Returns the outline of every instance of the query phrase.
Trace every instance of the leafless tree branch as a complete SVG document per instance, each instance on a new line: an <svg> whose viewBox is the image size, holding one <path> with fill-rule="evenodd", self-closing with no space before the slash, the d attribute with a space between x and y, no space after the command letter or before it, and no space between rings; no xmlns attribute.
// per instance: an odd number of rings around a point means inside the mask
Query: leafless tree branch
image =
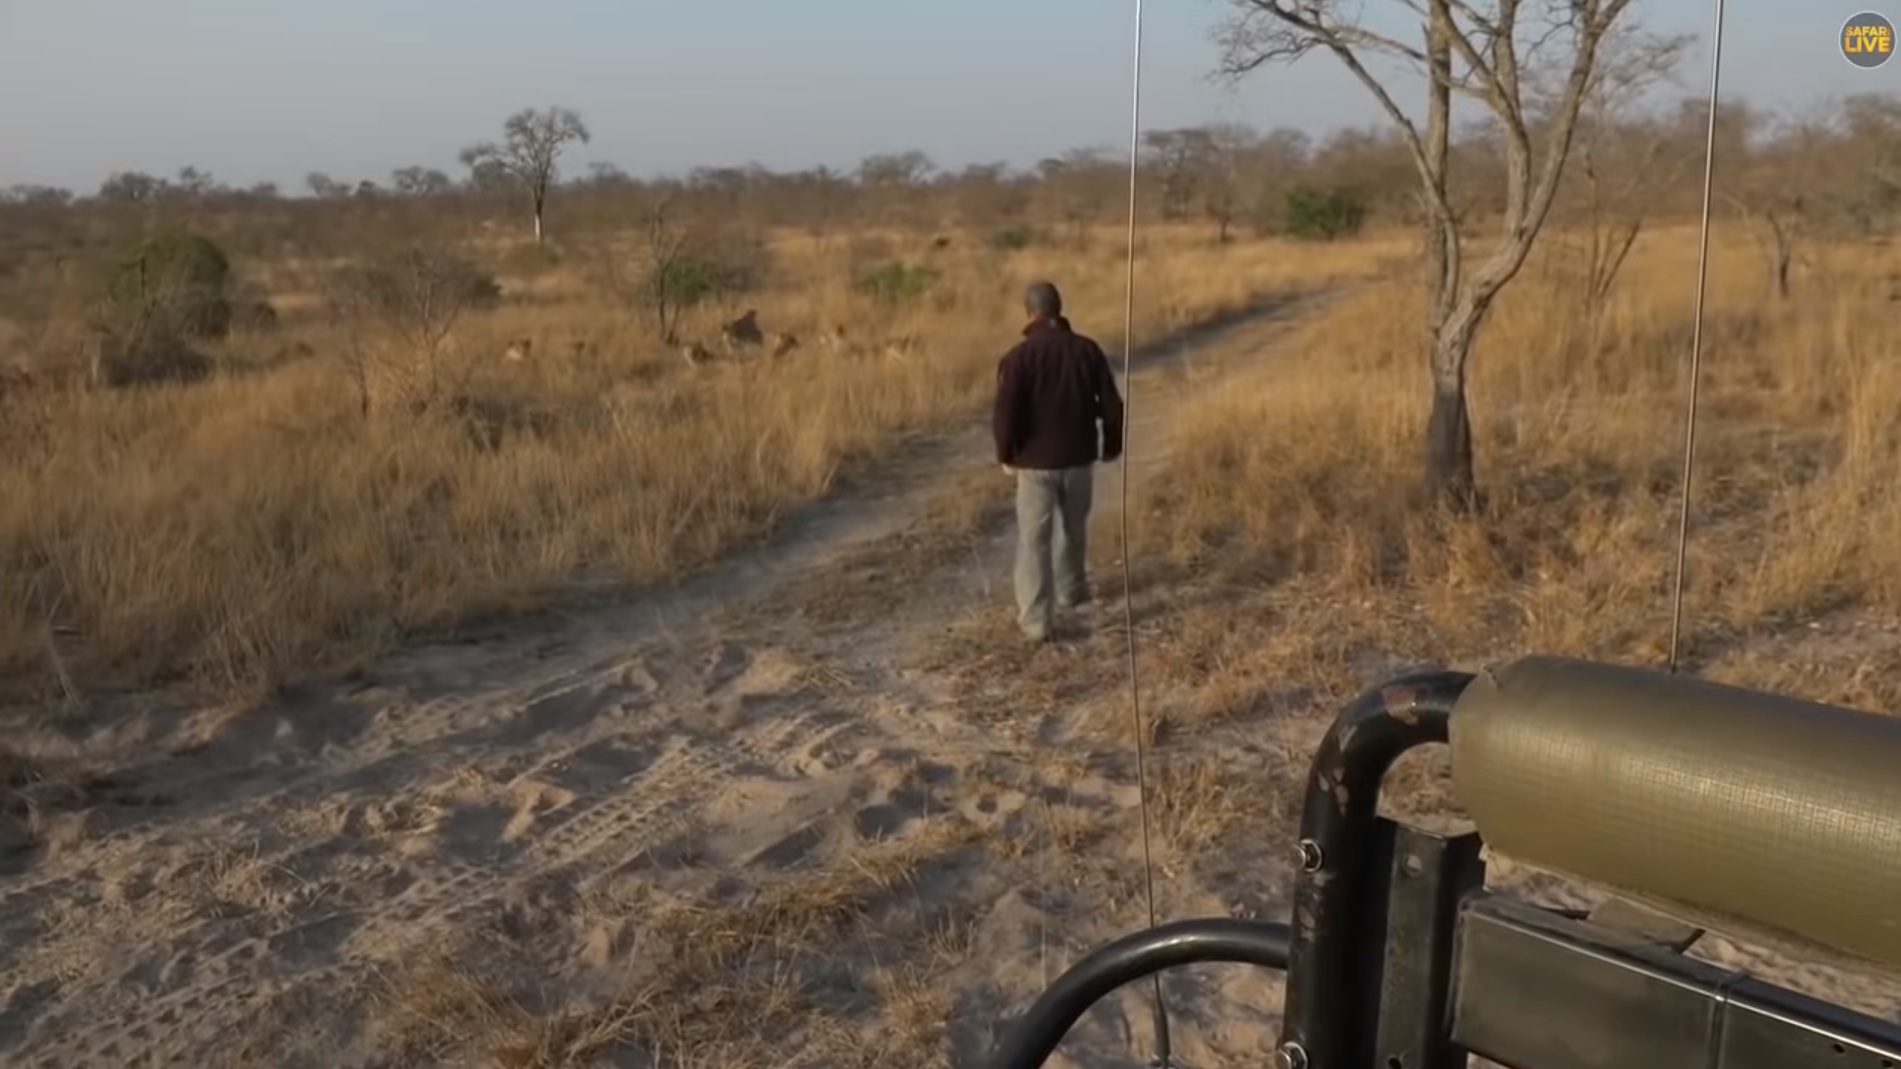
<svg viewBox="0 0 1901 1069"><path fill-rule="evenodd" d="M570 109L551 107L543 111L525 109L505 119L503 141L499 143L486 142L469 147L462 152L461 160L480 179L483 174L499 174L527 192L533 205L535 238L538 243L544 239L544 214L549 192L558 177L559 157L570 142L588 143L592 135L579 114Z"/></svg>
<svg viewBox="0 0 1901 1069"><path fill-rule="evenodd" d="M1292 62L1318 50L1332 54L1359 82L1393 123L1414 162L1428 219L1428 276L1433 288L1431 333L1435 403L1429 450L1428 479L1440 493L1468 503L1473 499L1471 450L1464 398L1465 365L1477 330L1500 290L1518 274L1549 214L1570 152L1584 102L1597 81L1600 52L1632 0L1393 0L1423 19L1424 50L1369 29L1345 0L1230 0L1236 11L1221 29L1220 71L1233 80L1272 62ZM1495 124L1505 169L1499 245L1472 275L1463 273L1463 243L1450 198L1448 137L1453 96L1481 103ZM1427 129L1423 134L1373 68L1381 60L1425 76L1428 98ZM1527 61L1560 39L1570 45L1562 79L1548 92L1523 74ZM1527 36L1527 22L1546 21L1550 31Z"/></svg>

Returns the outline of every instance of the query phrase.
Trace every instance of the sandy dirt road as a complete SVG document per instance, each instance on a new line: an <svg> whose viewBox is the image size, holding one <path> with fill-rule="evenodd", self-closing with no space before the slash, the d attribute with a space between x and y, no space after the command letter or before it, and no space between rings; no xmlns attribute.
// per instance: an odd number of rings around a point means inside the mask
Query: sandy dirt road
<svg viewBox="0 0 1901 1069"><path fill-rule="evenodd" d="M76 781L35 814L45 839L0 877L0 1060L19 1066L400 1065L384 1005L418 956L477 932L501 930L533 945L520 966L534 987L584 996L622 968L640 924L595 901L637 881L680 902L720 898L733 874L794 873L935 831L947 816L963 839L1022 835L1023 813L1060 789L1069 819L1125 831L1130 790L1064 750L1062 741L1107 714L992 682L995 705L974 709L957 643L993 639L1008 623L1009 530L984 433L927 441L788 523L774 540L673 589L557 617L486 626L460 642L407 649L351 681L301 688L246 710L149 710L44 758L47 767L112 768L109 778ZM984 1020L1097 938L1141 921L1130 911L1076 928L1022 883L1039 847L1020 842L1020 856L916 892L971 916L970 953L988 963L987 995L953 1009L952 1048L982 1046ZM1139 355L1133 389L1135 478L1161 454L1180 400L1216 386L1225 369L1267 356L1310 299L1172 340ZM918 520L959 481L983 501L977 524L949 543L927 545ZM1089 636L1035 656L1100 661L1103 676L1120 672L1113 606L1104 604ZM1121 464L1099 479L1098 561L1110 560ZM1113 571L1098 578L1105 595L1119 594Z"/></svg>
<svg viewBox="0 0 1901 1069"><path fill-rule="evenodd" d="M299 688L255 709L148 709L38 755L38 847L13 851L0 875L0 1063L30 1067L736 1066L918 1063L979 1066L998 1023L1087 948L1145 923L1114 535L1121 478L1158 478L1185 400L1221 388L1235 371L1288 353L1287 331L1329 299L1318 296L1154 346L1137 361L1131 460L1102 470L1093 555L1101 601L1059 646L1031 651L1010 629L1008 488L981 430L922 442L784 525L776 538L672 589L469 630L462 641L413 647L349 681ZM1155 812L1162 915L1285 915L1291 807L1326 708L1236 720L1158 748ZM1195 1067L1257 1064L1273 1041L1281 990L1273 977L1237 968L1170 977L1178 1054ZM1139 1066L1152 1052L1141 991L1096 1012L1067 1042L1058 1065ZM1891 1013L1894 998L1824 966L1773 969L1752 951L1713 943L1717 957L1770 971L1811 992ZM1137 644L1148 650L1169 630L1177 591L1137 585ZM1573 905L1591 901L1556 881L1499 867L1499 878Z"/></svg>

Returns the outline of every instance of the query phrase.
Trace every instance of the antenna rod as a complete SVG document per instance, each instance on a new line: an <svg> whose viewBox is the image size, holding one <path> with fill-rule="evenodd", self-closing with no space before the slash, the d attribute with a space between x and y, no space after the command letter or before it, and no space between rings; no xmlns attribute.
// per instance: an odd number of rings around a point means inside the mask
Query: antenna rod
<svg viewBox="0 0 1901 1069"><path fill-rule="evenodd" d="M1680 495L1671 626L1667 670L1675 674L1680 662L1692 481L1694 465L1711 224L1711 211L1724 19L1724 0L1714 0L1712 63L1709 96L1698 259Z"/></svg>
<svg viewBox="0 0 1901 1069"><path fill-rule="evenodd" d="M1132 462L1129 451L1132 426L1132 356L1135 346L1134 320L1138 215L1143 18L1142 0L1135 0L1135 21L1129 156L1127 247L1124 321L1123 374L1125 399L1123 425L1123 469L1120 487L1120 517L1121 565L1130 708L1136 754L1146 910L1149 928L1157 926L1157 915L1147 775L1145 721L1141 710L1134 613L1129 513ZM1170 1069L1172 1047L1168 1018L1159 972L1153 978L1154 1016L1157 1050L1152 1064L1162 1069Z"/></svg>

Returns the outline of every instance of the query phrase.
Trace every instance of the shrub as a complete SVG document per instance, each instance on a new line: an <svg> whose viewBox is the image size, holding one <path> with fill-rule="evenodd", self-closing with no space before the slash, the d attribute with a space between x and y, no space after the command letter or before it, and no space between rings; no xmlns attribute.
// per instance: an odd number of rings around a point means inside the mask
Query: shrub
<svg viewBox="0 0 1901 1069"><path fill-rule="evenodd" d="M1285 229L1290 236L1301 239L1330 241L1357 234L1364 224L1366 213L1365 200L1354 191L1342 189L1319 190L1301 185L1288 191L1285 200Z"/></svg>
<svg viewBox="0 0 1901 1069"><path fill-rule="evenodd" d="M224 336L231 326L232 308L228 295L231 273L230 263L221 248L205 236L168 231L146 237L127 250L112 268L106 283L104 314L109 328L127 337L216 338Z"/></svg>
<svg viewBox="0 0 1901 1069"><path fill-rule="evenodd" d="M1018 224L996 231L991 237L991 244L994 249L1005 252L1021 251L1030 247L1036 242L1036 233L1030 226Z"/></svg>
<svg viewBox="0 0 1901 1069"><path fill-rule="evenodd" d="M650 265L646 284L655 298L662 297L674 307L685 308L751 292L762 284L772 259L764 236L735 227L692 228L681 233L677 249L670 256L657 259Z"/></svg>
<svg viewBox="0 0 1901 1069"><path fill-rule="evenodd" d="M431 303L439 303L443 309L492 309L501 303L501 288L493 277L465 259L451 253L414 248L343 269L338 282L361 302L384 315L400 318L415 314Z"/></svg>
<svg viewBox="0 0 1901 1069"><path fill-rule="evenodd" d="M903 303L921 298L938 280L941 274L935 269L927 266L893 262L881 265L861 275L858 281L858 290L876 299L890 303Z"/></svg>
<svg viewBox="0 0 1901 1069"><path fill-rule="evenodd" d="M675 307L695 307L743 287L744 277L740 273L707 257L685 256L660 265L653 283L669 304Z"/></svg>

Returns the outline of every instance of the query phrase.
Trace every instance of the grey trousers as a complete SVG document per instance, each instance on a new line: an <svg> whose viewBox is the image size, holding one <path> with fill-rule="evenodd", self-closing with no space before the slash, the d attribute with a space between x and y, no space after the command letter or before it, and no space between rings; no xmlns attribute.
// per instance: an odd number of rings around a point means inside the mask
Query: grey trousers
<svg viewBox="0 0 1901 1069"><path fill-rule="evenodd" d="M1049 637L1056 609L1078 606L1089 599L1086 572L1087 527L1093 498L1093 465L1054 470L1018 470L1016 506L1018 533L1014 580L1019 626L1031 638L1041 640Z"/></svg>

